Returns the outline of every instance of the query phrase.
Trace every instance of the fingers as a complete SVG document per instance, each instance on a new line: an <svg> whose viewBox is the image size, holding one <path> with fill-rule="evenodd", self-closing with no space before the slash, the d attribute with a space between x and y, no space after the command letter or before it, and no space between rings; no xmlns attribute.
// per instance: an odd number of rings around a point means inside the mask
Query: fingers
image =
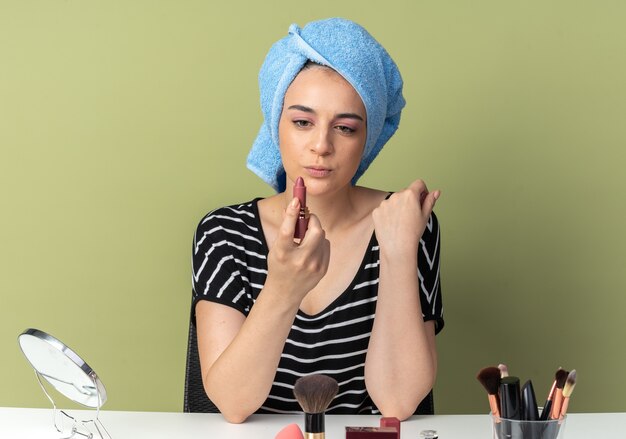
<svg viewBox="0 0 626 439"><path fill-rule="evenodd" d="M300 209L300 207L298 198L294 197L285 209L282 222L278 232L278 240L288 240L292 242L297 221Z"/></svg>
<svg viewBox="0 0 626 439"><path fill-rule="evenodd" d="M424 181L419 179L411 183L408 189L416 194L423 212L424 213L430 215L438 198L440 197L441 193L438 189L430 193Z"/></svg>
<svg viewBox="0 0 626 439"><path fill-rule="evenodd" d="M322 227L318 217L314 214L310 214L306 233L303 239L301 240L300 245L318 245L320 241L325 239L325 232Z"/></svg>
<svg viewBox="0 0 626 439"><path fill-rule="evenodd" d="M412 192L419 202L419 206L422 207L426 199L429 194L428 189L424 181L419 179L412 182L407 189L408 191Z"/></svg>
<svg viewBox="0 0 626 439"><path fill-rule="evenodd" d="M330 260L330 242L326 237L325 231L322 229L321 224L317 216L311 214L309 221L309 227L305 236L300 243L300 247L316 254L315 270L324 274L327 272Z"/></svg>
<svg viewBox="0 0 626 439"><path fill-rule="evenodd" d="M425 217L430 216L439 197L440 197L441 193L439 190L436 190L431 193L428 193L424 198L422 205L422 213Z"/></svg>
<svg viewBox="0 0 626 439"><path fill-rule="evenodd" d="M428 193L428 189L424 181L420 179L414 181L409 185L408 189L412 191L417 194L418 194L420 202L424 202L423 201L425 197Z"/></svg>
<svg viewBox="0 0 626 439"><path fill-rule="evenodd" d="M298 198L294 197L285 210L283 216L283 221L278 231L277 240L287 245L291 246L294 242L294 234L297 222L300 212L300 206ZM309 216L307 231L304 237L300 242L300 246L306 243L310 243L307 245L318 245L320 240L325 239L325 234L318 217L313 214Z"/></svg>
<svg viewBox="0 0 626 439"><path fill-rule="evenodd" d="M285 209L283 221L280 226L274 244L270 250L268 257L268 282L274 285L279 285L278 291L285 292L289 298L299 301L315 286L326 273L329 265L330 257L330 243L326 238L318 218L314 215L310 215L308 229L302 240L293 239L299 212L299 203L296 197Z"/></svg>
<svg viewBox="0 0 626 439"><path fill-rule="evenodd" d="M328 269L330 260L330 242L329 240L324 238L322 245L323 257L322 261L322 265L324 273L326 273Z"/></svg>

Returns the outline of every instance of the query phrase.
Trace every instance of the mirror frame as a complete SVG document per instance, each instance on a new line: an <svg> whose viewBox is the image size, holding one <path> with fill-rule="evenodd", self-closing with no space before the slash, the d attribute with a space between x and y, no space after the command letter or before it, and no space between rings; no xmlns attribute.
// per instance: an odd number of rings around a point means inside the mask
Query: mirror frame
<svg viewBox="0 0 626 439"><path fill-rule="evenodd" d="M71 400L86 407L98 409L107 401L107 395L104 386L95 372L82 358L66 345L51 335L43 331L29 327L18 336L18 342L23 353L26 358L38 375L43 377L49 384L66 397ZM35 367L24 348L21 341L27 337L33 337L48 344L63 355L79 368L88 379L93 382L96 388L96 405L88 405L69 396L60 389Z"/></svg>

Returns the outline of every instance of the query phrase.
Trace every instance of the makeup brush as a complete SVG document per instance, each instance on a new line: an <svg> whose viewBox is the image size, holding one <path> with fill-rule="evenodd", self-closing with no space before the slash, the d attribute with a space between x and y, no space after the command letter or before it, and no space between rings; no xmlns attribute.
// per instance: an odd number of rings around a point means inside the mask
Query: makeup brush
<svg viewBox="0 0 626 439"><path fill-rule="evenodd" d="M552 406L550 414L550 419L558 419L560 412L563 399L563 389L566 382L569 371L561 369L561 372L556 375L556 388Z"/></svg>
<svg viewBox="0 0 626 439"><path fill-rule="evenodd" d="M492 414L498 418L500 417L500 403L498 394L501 380L501 372L499 368L495 367L486 367L481 369L477 375L477 379L483 386L486 389Z"/></svg>
<svg viewBox="0 0 626 439"><path fill-rule="evenodd" d="M504 378L509 376L508 368L506 364L499 364L498 367L499 371L500 369L501 378Z"/></svg>
<svg viewBox="0 0 626 439"><path fill-rule="evenodd" d="M567 372L560 367L559 367L555 374L555 379L553 383L549 392L540 417L540 420L545 421L550 417L553 401L554 396L556 391L557 382L561 380L563 376L567 377Z"/></svg>
<svg viewBox="0 0 626 439"><path fill-rule="evenodd" d="M298 379L295 383L293 392L305 415L305 420L304 439L324 439L325 435L325 430L324 413L333 399L336 395L338 391L338 384L336 380L330 377L319 374L313 374Z"/></svg>
<svg viewBox="0 0 626 439"><path fill-rule="evenodd" d="M576 371L574 368L568 375L563 390L563 401L561 406L559 418L562 419L566 415L570 398L576 384Z"/></svg>

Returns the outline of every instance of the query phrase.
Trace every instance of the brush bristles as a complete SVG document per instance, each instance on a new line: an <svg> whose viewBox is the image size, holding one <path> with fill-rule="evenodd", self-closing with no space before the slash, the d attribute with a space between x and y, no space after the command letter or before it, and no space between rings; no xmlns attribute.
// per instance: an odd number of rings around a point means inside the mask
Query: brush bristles
<svg viewBox="0 0 626 439"><path fill-rule="evenodd" d="M571 395L574 389L576 382L576 370L572 370L568 375L563 389L563 396L567 398L569 398Z"/></svg>
<svg viewBox="0 0 626 439"><path fill-rule="evenodd" d="M499 368L501 374L501 378L504 378L509 376L508 368L506 364L499 364L498 366L498 370Z"/></svg>
<svg viewBox="0 0 626 439"><path fill-rule="evenodd" d="M298 402L305 413L321 413L325 412L331 402L338 392L338 385L336 380L324 375L316 374L299 378L295 384L293 392Z"/></svg>
<svg viewBox="0 0 626 439"><path fill-rule="evenodd" d="M557 385L555 386L559 389L563 389L564 386L568 376L569 372L561 368L559 368L555 374L555 378Z"/></svg>
<svg viewBox="0 0 626 439"><path fill-rule="evenodd" d="M499 390L501 378L501 372L499 368L495 367L487 367L480 370L477 376L477 378L490 395L497 394Z"/></svg>

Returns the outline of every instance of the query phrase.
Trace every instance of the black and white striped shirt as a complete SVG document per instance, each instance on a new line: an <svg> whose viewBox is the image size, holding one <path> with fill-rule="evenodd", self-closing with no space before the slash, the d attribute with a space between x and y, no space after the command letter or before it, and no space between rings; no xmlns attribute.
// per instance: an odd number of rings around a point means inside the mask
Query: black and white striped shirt
<svg viewBox="0 0 626 439"><path fill-rule="evenodd" d="M349 287L325 309L314 316L298 311L285 344L270 394L258 413L281 413L302 412L293 394L295 379L309 374L320 373L335 378L339 384L339 392L329 407L328 413L379 413L365 389L364 365L376 307L379 275L379 253L376 239L373 233L359 269ZM258 198L248 203L220 208L211 212L203 218L197 228L193 244L193 310L198 300L208 300L232 307L247 315L263 287L267 274L267 259L268 249L261 226L257 205ZM437 333L443 326L443 314L439 273L439 225L433 213L422 238L418 258L421 303L424 320L435 320Z"/></svg>

